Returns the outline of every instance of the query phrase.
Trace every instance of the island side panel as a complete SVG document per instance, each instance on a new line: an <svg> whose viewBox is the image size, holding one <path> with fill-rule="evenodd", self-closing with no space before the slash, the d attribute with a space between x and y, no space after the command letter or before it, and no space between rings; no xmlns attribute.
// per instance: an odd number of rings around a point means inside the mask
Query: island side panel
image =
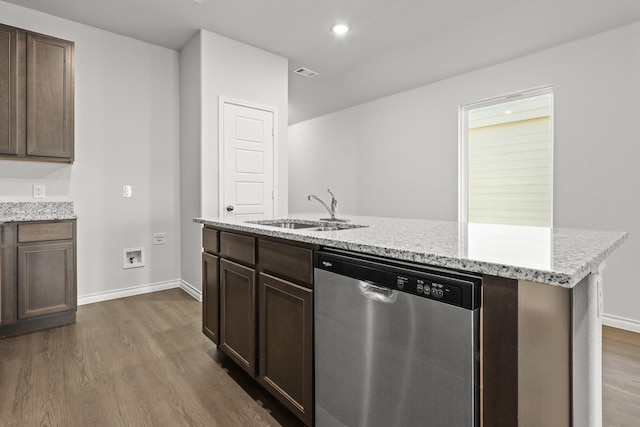
<svg viewBox="0 0 640 427"><path fill-rule="evenodd" d="M573 289L573 351L575 356L573 366L573 414L575 426L596 427L602 427L602 312L602 277L601 272L604 267L604 262L597 269L582 280Z"/></svg>
<svg viewBox="0 0 640 427"><path fill-rule="evenodd" d="M508 279L485 275L483 279L482 291L481 336L481 423L484 427L511 427L518 426L518 280Z"/></svg>
<svg viewBox="0 0 640 427"><path fill-rule="evenodd" d="M520 280L518 284L518 401L519 427L556 426L572 426L572 298L571 289Z"/></svg>
<svg viewBox="0 0 640 427"><path fill-rule="evenodd" d="M484 275L483 280L481 355L481 425L486 427L515 426L571 426L572 420L572 290L561 287Z"/></svg>

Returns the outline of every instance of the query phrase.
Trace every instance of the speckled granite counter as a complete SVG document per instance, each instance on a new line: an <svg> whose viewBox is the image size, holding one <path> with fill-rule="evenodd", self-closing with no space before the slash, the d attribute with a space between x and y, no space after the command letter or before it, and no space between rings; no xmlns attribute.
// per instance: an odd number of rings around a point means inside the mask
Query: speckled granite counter
<svg viewBox="0 0 640 427"><path fill-rule="evenodd" d="M42 221L76 219L73 202L0 202L0 223L7 222Z"/></svg>
<svg viewBox="0 0 640 427"><path fill-rule="evenodd" d="M471 224L451 222L354 216L342 216L352 223L367 226L362 228L334 231L317 231L286 229L219 218L195 218L194 222L228 229L248 232L397 259L521 280L525 280L571 288L599 266L627 237L627 233L571 229ZM317 214L289 215L293 219L316 220L327 215Z"/></svg>

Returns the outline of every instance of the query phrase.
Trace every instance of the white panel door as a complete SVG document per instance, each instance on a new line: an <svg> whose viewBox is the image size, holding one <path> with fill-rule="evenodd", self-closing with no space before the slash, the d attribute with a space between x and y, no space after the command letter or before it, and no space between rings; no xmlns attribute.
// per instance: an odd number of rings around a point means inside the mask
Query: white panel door
<svg viewBox="0 0 640 427"><path fill-rule="evenodd" d="M226 217L236 217L238 221L251 220L274 217L274 112L232 102L223 101L222 156L223 160L221 178L221 205L222 215Z"/></svg>

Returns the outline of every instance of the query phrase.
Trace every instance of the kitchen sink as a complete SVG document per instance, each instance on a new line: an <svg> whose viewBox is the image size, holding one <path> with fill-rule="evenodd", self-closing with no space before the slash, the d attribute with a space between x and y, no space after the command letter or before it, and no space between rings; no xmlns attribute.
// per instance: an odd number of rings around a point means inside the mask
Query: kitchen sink
<svg viewBox="0 0 640 427"><path fill-rule="evenodd" d="M260 221L256 221L252 223L256 223L265 225L282 228L291 229L304 229L318 227L318 225L312 224L293 222L289 222L281 221L273 223L264 223Z"/></svg>
<svg viewBox="0 0 640 427"><path fill-rule="evenodd" d="M344 222L315 221L309 220L287 219L277 219L275 220L266 220L248 221L248 223L280 228L287 229L292 229L310 231L334 231L358 228L367 227L361 225L351 224Z"/></svg>

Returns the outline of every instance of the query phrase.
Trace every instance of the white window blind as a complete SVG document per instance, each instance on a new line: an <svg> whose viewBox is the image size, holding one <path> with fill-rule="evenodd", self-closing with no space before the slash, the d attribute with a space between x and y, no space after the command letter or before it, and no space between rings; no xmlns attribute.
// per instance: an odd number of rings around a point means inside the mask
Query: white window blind
<svg viewBox="0 0 640 427"><path fill-rule="evenodd" d="M511 99L485 103L477 107L465 107L466 141L461 146L466 152L466 197L467 221L472 222L538 226L552 226L552 93L544 93L533 96L521 96Z"/></svg>

